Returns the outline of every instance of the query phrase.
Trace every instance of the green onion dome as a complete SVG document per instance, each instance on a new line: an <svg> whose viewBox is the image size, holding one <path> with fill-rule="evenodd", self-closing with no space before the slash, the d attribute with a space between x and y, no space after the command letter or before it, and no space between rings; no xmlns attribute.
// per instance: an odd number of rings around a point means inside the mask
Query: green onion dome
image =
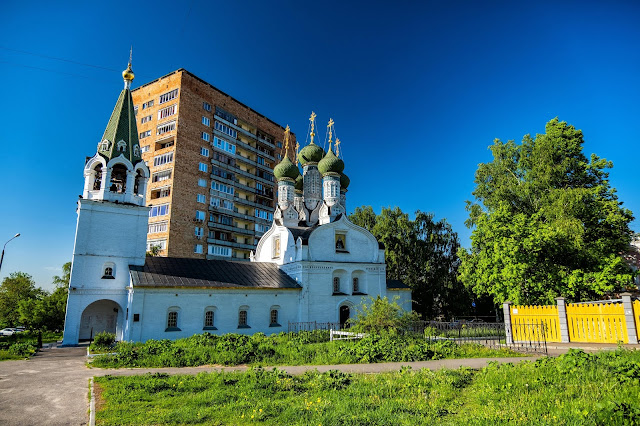
<svg viewBox="0 0 640 426"><path fill-rule="evenodd" d="M303 176L299 174L295 182L295 190L298 191L303 191Z"/></svg>
<svg viewBox="0 0 640 426"><path fill-rule="evenodd" d="M310 162L317 163L322 159L325 154L324 150L313 142L303 148L298 154L298 159L299 163L303 166Z"/></svg>
<svg viewBox="0 0 640 426"><path fill-rule="evenodd" d="M340 185L341 189L345 189L349 186L350 182L350 180L346 174L342 173L340 177Z"/></svg>
<svg viewBox="0 0 640 426"><path fill-rule="evenodd" d="M340 174L344 169L345 166L343 161L334 154L330 146L327 153L318 164L318 169L322 175L324 175L331 172Z"/></svg>
<svg viewBox="0 0 640 426"><path fill-rule="evenodd" d="M295 180L300 174L297 166L293 164L286 155L281 162L274 167L273 173L277 180L281 180L283 178L289 178Z"/></svg>

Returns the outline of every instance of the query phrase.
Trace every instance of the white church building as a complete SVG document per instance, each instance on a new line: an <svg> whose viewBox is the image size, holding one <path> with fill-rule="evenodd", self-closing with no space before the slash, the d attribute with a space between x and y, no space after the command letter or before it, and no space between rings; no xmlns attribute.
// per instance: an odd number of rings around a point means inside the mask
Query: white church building
<svg viewBox="0 0 640 426"><path fill-rule="evenodd" d="M205 332L216 333L270 334L288 331L288 323L314 322L343 324L355 315L357 306L371 297L398 297L402 309L411 310L411 290L401 282L386 280L384 249L370 232L350 222L346 215L346 194L349 180L343 172L345 164L332 147L333 121L328 127L328 152L314 143L315 113L311 117L310 143L296 155L303 171L289 159L288 128L285 134L285 157L273 170L278 183L278 199L272 226L260 240L250 262L146 256L149 207L144 206L149 170L142 159L130 86L134 77L130 64L123 74L125 83L95 155L86 162L84 170L85 185L77 210L78 216L63 340L63 345L75 345L103 331L115 332L117 340L144 341L151 339L175 339Z"/></svg>

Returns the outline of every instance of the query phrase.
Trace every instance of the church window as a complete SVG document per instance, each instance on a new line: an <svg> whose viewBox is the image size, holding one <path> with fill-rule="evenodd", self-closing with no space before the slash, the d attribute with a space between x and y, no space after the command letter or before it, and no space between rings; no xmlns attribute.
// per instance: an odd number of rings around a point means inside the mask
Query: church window
<svg viewBox="0 0 640 426"><path fill-rule="evenodd" d="M248 307L241 307L239 311L238 322L238 328L250 328L248 325Z"/></svg>
<svg viewBox="0 0 640 426"><path fill-rule="evenodd" d="M167 316L167 327L165 331L180 331L180 327L179 329L178 326L179 308L175 307L171 307L173 308L169 308Z"/></svg>
<svg viewBox="0 0 640 426"><path fill-rule="evenodd" d="M279 327L280 325L278 321L279 311L279 307L275 306L271 308L270 313L270 327Z"/></svg>
<svg viewBox="0 0 640 426"><path fill-rule="evenodd" d="M340 293L340 278L338 277L334 277L333 280L333 293L335 294Z"/></svg>
<svg viewBox="0 0 640 426"><path fill-rule="evenodd" d="M340 233L336 232L335 235L335 248L336 252L345 252L347 251L346 242L346 234L344 233Z"/></svg>
<svg viewBox="0 0 640 426"><path fill-rule="evenodd" d="M354 277L353 280L353 293L357 293L360 291L359 288L359 279L358 277Z"/></svg>
<svg viewBox="0 0 640 426"><path fill-rule="evenodd" d="M114 278L113 272L113 268L109 266L107 267L105 267L104 272L103 278Z"/></svg>
<svg viewBox="0 0 640 426"><path fill-rule="evenodd" d="M110 142L106 140L104 141L103 141L101 145L101 149L102 151L106 151L109 150L110 146Z"/></svg>
<svg viewBox="0 0 640 426"><path fill-rule="evenodd" d="M118 152L125 152L127 143L122 140L117 143L117 148Z"/></svg>
<svg viewBox="0 0 640 426"><path fill-rule="evenodd" d="M209 307L205 309L204 323L204 329L207 330L216 330L215 323L215 308L211 307Z"/></svg>
<svg viewBox="0 0 640 426"><path fill-rule="evenodd" d="M164 94L160 96L159 103L162 104L170 101L176 98L178 93L178 89L175 89L171 91Z"/></svg>
<svg viewBox="0 0 640 426"><path fill-rule="evenodd" d="M137 145L134 145L134 155L136 156L140 156L140 149L139 145L135 144Z"/></svg>
<svg viewBox="0 0 640 426"><path fill-rule="evenodd" d="M280 255L280 236L278 235L273 237L273 253L272 257L274 258L278 258Z"/></svg>

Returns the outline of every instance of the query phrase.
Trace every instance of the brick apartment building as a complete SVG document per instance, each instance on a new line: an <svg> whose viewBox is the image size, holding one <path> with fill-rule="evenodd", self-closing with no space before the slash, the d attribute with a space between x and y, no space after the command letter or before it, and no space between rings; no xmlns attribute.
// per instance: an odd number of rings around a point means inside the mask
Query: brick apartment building
<svg viewBox="0 0 640 426"><path fill-rule="evenodd" d="M272 170L281 158L284 128L184 69L179 69L132 91L142 156L150 168L151 175L146 193L147 205L151 207L147 240L148 249L156 245L161 256L205 258L249 259L250 253L272 222L276 189ZM291 135L291 142L295 145L295 135Z"/></svg>

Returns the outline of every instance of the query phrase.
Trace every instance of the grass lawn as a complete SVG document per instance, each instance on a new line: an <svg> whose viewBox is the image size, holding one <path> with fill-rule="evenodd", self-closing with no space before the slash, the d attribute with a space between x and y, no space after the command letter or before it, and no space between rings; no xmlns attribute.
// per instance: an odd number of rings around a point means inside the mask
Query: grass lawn
<svg viewBox="0 0 640 426"><path fill-rule="evenodd" d="M362 375L335 372L324 373L310 372L300 376L291 376L283 372L255 369L245 373L202 373L195 376L169 376L160 374L128 377L100 377L95 379L97 399L97 425L215 424L358 425L417 425L450 424L491 425L497 424L530 425L615 425L640 423L640 352L619 350L591 355L577 350L556 358L544 358L534 362L527 361L517 364L495 364L478 371L468 369L431 371L426 370Z"/></svg>

